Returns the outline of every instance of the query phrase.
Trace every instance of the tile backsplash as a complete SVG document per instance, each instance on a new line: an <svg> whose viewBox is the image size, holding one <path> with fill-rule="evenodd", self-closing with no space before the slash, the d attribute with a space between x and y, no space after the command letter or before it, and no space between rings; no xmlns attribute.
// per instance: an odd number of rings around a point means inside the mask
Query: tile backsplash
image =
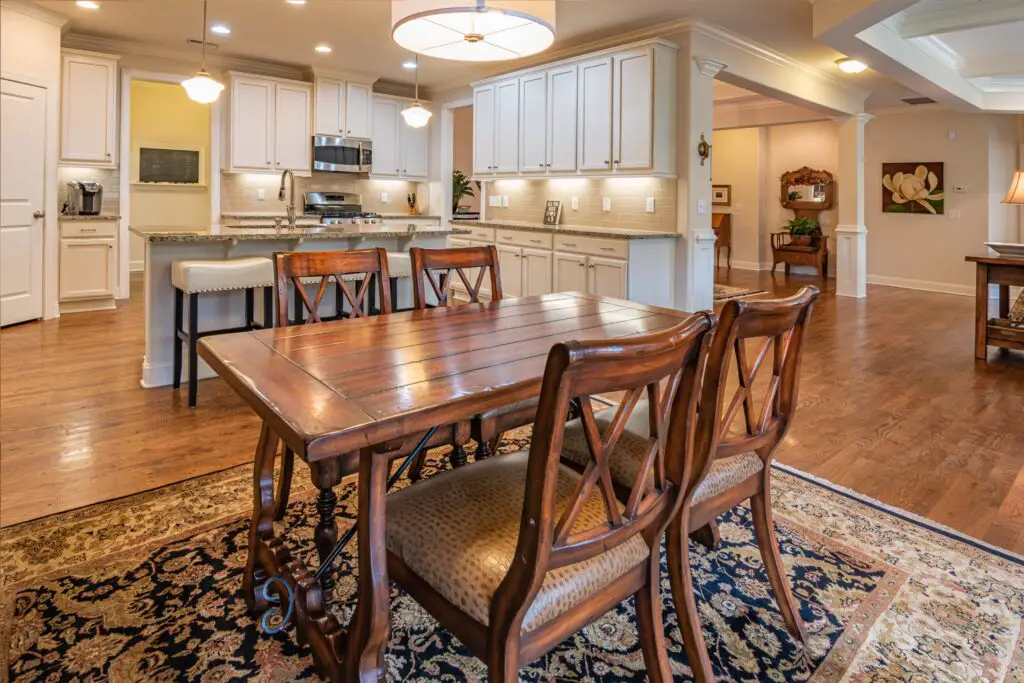
<svg viewBox="0 0 1024 683"><path fill-rule="evenodd" d="M406 198L409 193L417 193L417 203L422 213L428 213L429 192L426 184L399 180L383 180L359 178L333 173L314 173L312 177L295 177L295 188L297 208L301 211L302 193L312 191L352 192L361 195L363 210L386 214L405 214L408 210ZM281 176L255 173L222 174L221 195L221 211L225 213L268 212L284 212L286 203L277 200ZM381 201L381 192L387 192L388 203ZM260 201L257 194L262 189L266 199Z"/></svg>
<svg viewBox="0 0 1024 683"><path fill-rule="evenodd" d="M101 212L105 214L118 214L120 209L119 192L120 175L119 170L86 167L64 166L58 166L58 208L63 207L68 195L67 182L80 180L101 182L103 189L103 196L101 206Z"/></svg>
<svg viewBox="0 0 1024 683"><path fill-rule="evenodd" d="M625 228L669 232L676 232L676 181L672 179L645 177L626 177L594 179L579 178L523 180L519 179L495 180L485 184L486 194L509 197L509 207L493 207L483 198L487 219L537 222L542 222L547 200L558 200L562 202L561 224L566 225ZM652 214L645 211L648 197L654 197L655 209ZM611 211L602 211L602 200L606 197L611 201ZM574 211L571 203L573 196L579 199L579 209Z"/></svg>

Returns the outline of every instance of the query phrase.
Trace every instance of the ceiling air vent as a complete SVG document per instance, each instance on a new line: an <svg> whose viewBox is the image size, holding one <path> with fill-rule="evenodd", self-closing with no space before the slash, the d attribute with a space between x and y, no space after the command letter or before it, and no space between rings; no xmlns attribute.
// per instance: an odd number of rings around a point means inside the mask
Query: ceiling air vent
<svg viewBox="0 0 1024 683"><path fill-rule="evenodd" d="M198 46L202 46L204 41L196 39L187 39L186 42L191 45ZM218 44L207 41L206 44L207 49L211 49L214 50L219 48Z"/></svg>
<svg viewBox="0 0 1024 683"><path fill-rule="evenodd" d="M932 104L936 102L934 99L927 97L912 97L902 99L902 101L910 105L914 106L919 105Z"/></svg>

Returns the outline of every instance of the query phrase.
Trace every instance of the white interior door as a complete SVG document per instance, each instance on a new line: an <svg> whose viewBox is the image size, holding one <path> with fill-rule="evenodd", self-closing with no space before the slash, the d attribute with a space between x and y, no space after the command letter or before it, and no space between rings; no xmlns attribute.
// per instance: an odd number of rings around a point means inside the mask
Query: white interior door
<svg viewBox="0 0 1024 683"><path fill-rule="evenodd" d="M43 232L44 170L46 103L44 89L7 80L0 80L0 326L43 317Z"/></svg>

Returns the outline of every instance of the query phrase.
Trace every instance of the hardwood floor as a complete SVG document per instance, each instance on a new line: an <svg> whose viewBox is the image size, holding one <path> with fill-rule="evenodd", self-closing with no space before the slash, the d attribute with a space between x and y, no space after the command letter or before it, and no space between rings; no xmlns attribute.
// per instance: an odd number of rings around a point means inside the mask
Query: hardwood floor
<svg viewBox="0 0 1024 683"><path fill-rule="evenodd" d="M812 318L804 360L797 420L779 453L779 461L1017 552L1024 552L1024 353L990 350L988 364L973 359L973 298L872 286L865 301L835 297L829 280ZM250 410L218 379L201 382L198 409L189 411L182 395L169 389L142 390L139 385L143 347L143 312L140 283L135 283L133 297L116 311L68 315L59 320L13 327L0 332L0 523L5 526L52 513L126 495L251 461L259 427ZM822 285L817 278L721 269L718 279L725 284L763 289L775 295L789 294L805 283Z"/></svg>

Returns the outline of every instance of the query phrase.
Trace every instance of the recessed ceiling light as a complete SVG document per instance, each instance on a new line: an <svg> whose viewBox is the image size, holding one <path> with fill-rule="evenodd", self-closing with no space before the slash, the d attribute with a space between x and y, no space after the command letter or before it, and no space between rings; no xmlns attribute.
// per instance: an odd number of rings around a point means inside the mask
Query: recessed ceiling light
<svg viewBox="0 0 1024 683"><path fill-rule="evenodd" d="M315 46L315 51L322 53L331 53L332 49L329 45L323 44L319 44Z"/></svg>
<svg viewBox="0 0 1024 683"><path fill-rule="evenodd" d="M306 4L306 0L286 0L289 4L298 5L302 5Z"/></svg>
<svg viewBox="0 0 1024 683"><path fill-rule="evenodd" d="M416 61L408 60L402 63L402 67L409 70L413 70L418 68Z"/></svg>
<svg viewBox="0 0 1024 683"><path fill-rule="evenodd" d="M843 58L835 61L837 65L844 73L854 74L862 72L867 69L867 65L857 60L849 58Z"/></svg>
<svg viewBox="0 0 1024 683"><path fill-rule="evenodd" d="M225 25L221 24L216 24L211 26L210 30L214 33L222 35L227 35L231 33L230 28Z"/></svg>
<svg viewBox="0 0 1024 683"><path fill-rule="evenodd" d="M99 4L91 0L77 0L76 5L81 8L88 9L99 9Z"/></svg>

